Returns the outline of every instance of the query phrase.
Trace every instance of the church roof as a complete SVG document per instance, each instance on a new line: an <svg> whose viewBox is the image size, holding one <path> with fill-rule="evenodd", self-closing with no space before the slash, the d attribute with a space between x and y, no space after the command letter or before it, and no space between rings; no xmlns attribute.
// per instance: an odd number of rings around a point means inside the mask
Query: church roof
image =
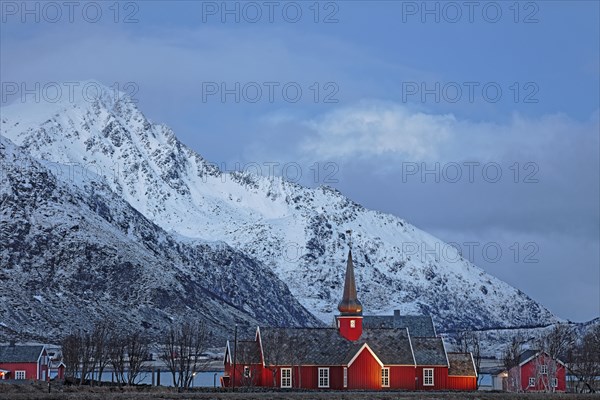
<svg viewBox="0 0 600 400"><path fill-rule="evenodd" d="M411 338L415 359L417 365L438 366L448 366L448 361L442 338L436 337L431 338L415 337Z"/></svg>
<svg viewBox="0 0 600 400"><path fill-rule="evenodd" d="M364 329L360 339L356 341L350 341L341 336L337 328L276 328L260 327L261 339L266 364L277 365L347 365L362 347L366 343L383 363L387 365L414 365L415 363L408 333L406 329Z"/></svg>
<svg viewBox="0 0 600 400"><path fill-rule="evenodd" d="M394 315L388 316L363 316L363 327L368 328L407 328L412 338L413 337L435 337L436 333L431 316L400 315L396 313Z"/></svg>
<svg viewBox="0 0 600 400"><path fill-rule="evenodd" d="M447 353L449 363L449 367L448 376L477 376L477 373L475 369L473 358L471 353Z"/></svg>

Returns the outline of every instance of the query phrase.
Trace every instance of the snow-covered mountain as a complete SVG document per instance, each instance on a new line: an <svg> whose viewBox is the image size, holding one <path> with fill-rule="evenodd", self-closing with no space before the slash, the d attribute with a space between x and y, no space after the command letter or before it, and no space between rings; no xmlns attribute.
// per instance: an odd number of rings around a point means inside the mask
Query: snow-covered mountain
<svg viewBox="0 0 600 400"><path fill-rule="evenodd" d="M173 320L198 319L206 322L219 345L235 324L318 325L318 321L295 300L286 286L264 265L223 243L194 240L183 242L174 238L135 210L111 191L101 180L79 181L80 187L69 181L67 170L57 178L44 162L36 162L7 139L0 136L0 327L0 340L18 331L18 339L54 339L71 330L88 328L99 319L109 319L122 328L143 327L151 336L158 337Z"/></svg>
<svg viewBox="0 0 600 400"><path fill-rule="evenodd" d="M179 141L167 126L150 122L129 98L122 95L116 96L108 88L106 93L93 101L78 100L69 102L16 104L2 108L0 133L9 138L31 156L45 161L49 169L80 187L90 181L103 181L114 193L114 199L127 203L150 221L169 233L171 239L182 244L196 240L217 240L269 267L303 306L324 321L330 322L343 288L344 262L348 239L344 233L351 229L359 295L367 314L386 313L398 308L403 313L431 313L440 329L540 326L556 322L557 318L522 292L491 276L460 256L456 250L398 217L366 209L330 187L305 188L276 177L262 177L249 174L222 172ZM431 254L430 249L443 249L444 254ZM144 238L129 237L128 240L144 242ZM40 258L37 267L41 269L46 259Z"/></svg>

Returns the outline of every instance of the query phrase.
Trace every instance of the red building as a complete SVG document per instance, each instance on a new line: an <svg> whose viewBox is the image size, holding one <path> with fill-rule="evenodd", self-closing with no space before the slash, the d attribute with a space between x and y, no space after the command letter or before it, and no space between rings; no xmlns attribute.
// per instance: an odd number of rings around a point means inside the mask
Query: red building
<svg viewBox="0 0 600 400"><path fill-rule="evenodd" d="M355 389L370 390L402 389L409 390L476 390L477 377L471 353L447 353L442 338L437 336L430 316L403 316L396 310L393 316L362 316L362 305L357 297L351 251L347 260L345 285L342 300L337 307L341 314L335 318L335 326L328 328L286 328L258 327L249 339L227 343L224 361L225 375L222 382L223 386L261 386L268 387L341 390Z"/></svg>
<svg viewBox="0 0 600 400"><path fill-rule="evenodd" d="M566 392L566 370L565 365L562 361L552 359L547 353L537 350L525 350L519 357L519 364L508 371L506 386L507 390L513 392Z"/></svg>
<svg viewBox="0 0 600 400"><path fill-rule="evenodd" d="M0 379L31 380L40 380L45 381L49 379L48 368L48 359L47 352L44 346L40 345L11 345L7 346L0 346Z"/></svg>

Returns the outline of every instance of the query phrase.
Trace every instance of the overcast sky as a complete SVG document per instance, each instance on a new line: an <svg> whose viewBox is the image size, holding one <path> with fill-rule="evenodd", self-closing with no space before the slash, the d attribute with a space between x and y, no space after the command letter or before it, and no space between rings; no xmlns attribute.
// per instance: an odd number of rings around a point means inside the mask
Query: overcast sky
<svg viewBox="0 0 600 400"><path fill-rule="evenodd" d="M600 316L599 86L600 64L599 2L594 1L476 2L345 1L329 2L165 2L7 2L1 2L0 71L3 104L20 101L23 93L6 93L7 84L45 87L49 83L94 79L132 94L148 118L171 126L181 140L209 160L231 171L256 163L264 166L263 175L269 175L269 162L277 173L309 186L332 185L365 207L392 213L449 242L456 242L472 262L530 295L560 317L580 322Z"/></svg>

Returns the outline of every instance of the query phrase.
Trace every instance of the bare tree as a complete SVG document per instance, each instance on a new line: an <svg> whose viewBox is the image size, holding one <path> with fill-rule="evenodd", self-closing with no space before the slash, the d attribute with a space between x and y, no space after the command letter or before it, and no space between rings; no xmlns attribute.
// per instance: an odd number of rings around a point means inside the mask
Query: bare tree
<svg viewBox="0 0 600 400"><path fill-rule="evenodd" d="M115 379L118 384L123 385L127 382L126 371L126 344L124 339L121 335L111 331L107 342L108 348L107 350Z"/></svg>
<svg viewBox="0 0 600 400"><path fill-rule="evenodd" d="M478 388L481 378L480 370L481 362L481 341L479 336L477 332L469 331L463 331L458 334L457 341L457 346L460 352L467 353L471 353L475 366L478 378L476 383Z"/></svg>
<svg viewBox="0 0 600 400"><path fill-rule="evenodd" d="M93 352L93 358L94 362L93 369L96 373L96 379L101 385L102 379L102 375L106 367L110 361L109 348L108 344L110 331L108 323L99 322L96 323L92 332Z"/></svg>
<svg viewBox="0 0 600 400"><path fill-rule="evenodd" d="M598 376L600 376L600 325L597 325L594 329L587 333L573 351L571 366L570 371L577 379L575 390L581 393L585 391L592 393L596 393L596 381Z"/></svg>
<svg viewBox="0 0 600 400"><path fill-rule="evenodd" d="M137 383L137 380L142 370L149 355L149 347L148 340L139 332L133 332L125 336L125 346L127 353L127 364L128 368L127 381L127 385L133 385Z"/></svg>
<svg viewBox="0 0 600 400"><path fill-rule="evenodd" d="M516 391L522 391L521 384L520 368L514 368L519 366L519 358L522 351L522 340L518 335L512 338L511 343L506 346L502 354L503 364L508 373L507 384L510 388Z"/></svg>
<svg viewBox="0 0 600 400"><path fill-rule="evenodd" d="M269 336L263 342L264 349L266 357L265 363L267 368L271 371L273 383L273 387L277 387L277 376L280 366L286 355L286 347L289 342L289 338L284 329L275 329L268 333Z"/></svg>
<svg viewBox="0 0 600 400"><path fill-rule="evenodd" d="M65 365L65 376L67 377L76 378L80 371L80 342L79 335L75 334L68 334L61 342L61 349L62 353L63 361Z"/></svg>
<svg viewBox="0 0 600 400"><path fill-rule="evenodd" d="M190 387L194 377L201 367L201 355L205 349L208 342L209 335L203 322L192 323L184 322L178 326L172 327L167 335L166 339L161 345L159 357L166 365L172 375L174 384L179 390Z"/></svg>
<svg viewBox="0 0 600 400"><path fill-rule="evenodd" d="M541 383L545 391L553 393L556 389L556 384L558 377L558 372L561 367L559 361L561 358L565 358L569 351L574 345L575 341L575 337L571 328L565 324L557 324L547 336L541 338L537 341L537 345L542 354L536 358L535 362L536 366L536 382Z"/></svg>

